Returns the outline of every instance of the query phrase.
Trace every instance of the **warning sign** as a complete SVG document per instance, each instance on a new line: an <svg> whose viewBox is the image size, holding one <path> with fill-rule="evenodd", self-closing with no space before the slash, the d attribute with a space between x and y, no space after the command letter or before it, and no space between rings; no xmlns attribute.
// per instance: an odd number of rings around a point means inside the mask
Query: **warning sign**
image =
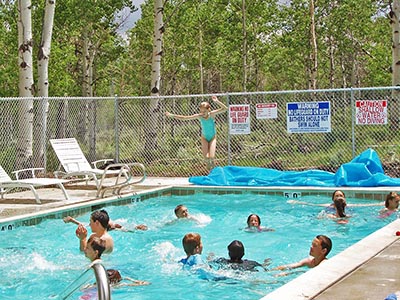
<svg viewBox="0 0 400 300"><path fill-rule="evenodd" d="M326 102L303 102L287 103L287 129L288 133L312 133L331 132L331 116L330 101Z"/></svg>
<svg viewBox="0 0 400 300"><path fill-rule="evenodd" d="M229 129L230 134L250 134L250 105L229 105Z"/></svg>
<svg viewBox="0 0 400 300"><path fill-rule="evenodd" d="M256 105L256 118L259 119L272 119L277 118L277 103L259 103L257 104Z"/></svg>
<svg viewBox="0 0 400 300"><path fill-rule="evenodd" d="M387 100L356 100L356 125L383 125L387 124Z"/></svg>

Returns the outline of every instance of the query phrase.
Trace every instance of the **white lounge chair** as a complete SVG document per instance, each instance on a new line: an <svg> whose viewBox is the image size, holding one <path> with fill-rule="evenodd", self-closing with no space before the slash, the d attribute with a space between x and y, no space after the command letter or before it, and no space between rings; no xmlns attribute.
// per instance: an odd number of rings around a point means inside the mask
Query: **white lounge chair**
<svg viewBox="0 0 400 300"><path fill-rule="evenodd" d="M65 138L61 139L51 139L50 142L64 170L54 172L56 177L69 178L73 177L78 178L84 178L87 184L89 180L94 180L98 192L97 195L103 197L106 190L111 190L113 194L120 194L123 188L144 181L146 177L146 171L144 165L140 163L113 163L108 165L103 169L99 169L97 165L113 162L113 159L103 159L92 162L93 168L87 160L75 138ZM112 175L116 176L115 183L111 186L104 186L104 180L108 175ZM138 180L134 180L132 178L133 174L133 168L139 168L142 173ZM98 177L101 177L100 182ZM120 180L124 177L123 181Z"/></svg>
<svg viewBox="0 0 400 300"><path fill-rule="evenodd" d="M12 172L16 175L16 180L12 179L0 165L0 189L1 199L4 199L4 195L14 189L19 188L23 188L31 190L35 197L36 203L40 204L41 201L35 187L58 186L62 191L66 199L69 200L69 197L67 193L63 184L69 181L55 178L37 178L35 172L45 170L42 168L35 168L23 169ZM32 178L23 179L19 179L19 174L22 172L29 172Z"/></svg>

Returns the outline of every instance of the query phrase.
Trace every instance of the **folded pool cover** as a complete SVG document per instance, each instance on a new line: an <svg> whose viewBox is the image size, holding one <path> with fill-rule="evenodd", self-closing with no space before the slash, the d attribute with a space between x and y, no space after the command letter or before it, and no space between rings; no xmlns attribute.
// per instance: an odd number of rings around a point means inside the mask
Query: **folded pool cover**
<svg viewBox="0 0 400 300"><path fill-rule="evenodd" d="M349 162L340 166L336 173L319 170L295 171L281 171L274 169L255 167L239 167L235 166L217 167L212 170L208 176L194 176L189 178L189 182L197 185L220 186L310 186L333 187L347 186L354 187L400 186L400 178L392 178L384 174L383 168L377 153L372 149L368 149Z"/></svg>

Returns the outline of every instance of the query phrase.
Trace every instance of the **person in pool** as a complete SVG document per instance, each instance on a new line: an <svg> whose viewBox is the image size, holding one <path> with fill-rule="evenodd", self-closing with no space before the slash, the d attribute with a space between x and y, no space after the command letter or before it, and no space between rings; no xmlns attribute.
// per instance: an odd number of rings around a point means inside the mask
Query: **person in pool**
<svg viewBox="0 0 400 300"><path fill-rule="evenodd" d="M105 248L104 253L112 253L114 245L113 239L108 233L107 229L109 222L109 217L108 213L104 210L99 210L93 212L90 217L90 221L89 225L93 233L90 235L89 239L93 237L97 237L105 242ZM79 224L76 230L76 235L80 242L80 250L85 251L87 244L87 238L88 232L83 224Z"/></svg>
<svg viewBox="0 0 400 300"><path fill-rule="evenodd" d="M248 232L258 232L275 231L275 229L261 226L261 221L260 217L256 214L250 214L247 219L247 226L244 230Z"/></svg>
<svg viewBox="0 0 400 300"><path fill-rule="evenodd" d="M384 207L381 211L380 209L379 216L380 218L384 218L389 216L398 211L400 199L400 196L395 192L391 192L386 196L385 203L385 209Z"/></svg>
<svg viewBox="0 0 400 300"><path fill-rule="evenodd" d="M270 270L284 270L297 268L305 266L309 268L313 268L317 266L323 262L327 260L327 256L332 248L332 242L330 238L324 235L317 235L313 240L310 249L310 253L309 251L310 256L299 261L295 263L284 265L279 266Z"/></svg>
<svg viewBox="0 0 400 300"><path fill-rule="evenodd" d="M345 208L347 205L345 198L341 197L337 197L333 199L335 212L326 214L327 217L332 219L336 219L336 222L341 224L345 224L349 222L348 221L347 219L351 216L346 215L345 210Z"/></svg>
<svg viewBox="0 0 400 300"><path fill-rule="evenodd" d="M114 222L110 219L108 225L107 230L109 231L113 230L117 230L129 232L132 232L132 230L126 228L119 224ZM78 225L83 224L85 227L85 225L74 218L70 216L67 216L63 218L64 223L72 223ZM144 231L148 229L147 225L143 224L138 224L140 225L135 225L135 230L142 230Z"/></svg>
<svg viewBox="0 0 400 300"><path fill-rule="evenodd" d="M200 234L196 233L186 233L182 240L182 245L185 252L187 256L179 261L179 262L183 264L183 267L190 267L196 265L204 265L204 263L201 256L203 248L203 244L202 243Z"/></svg>
<svg viewBox="0 0 400 300"><path fill-rule="evenodd" d="M168 112L165 113L165 116L181 120L199 120L201 125L201 148L203 155L207 162L208 169L212 169L215 165L214 158L215 160L216 144L217 140L216 139L215 116L228 110L226 105L219 101L216 96L212 96L213 102L219 105L219 109L211 110L211 105L207 102L201 102L200 107L200 112L196 114L190 115L179 115Z"/></svg>
<svg viewBox="0 0 400 300"><path fill-rule="evenodd" d="M174 212L177 218L180 219L184 219L193 220L197 222L199 222L199 220L194 216L190 214L188 209L185 205L181 204L180 204L175 207Z"/></svg>
<svg viewBox="0 0 400 300"><path fill-rule="evenodd" d="M210 263L212 267L221 268L227 268L235 270L246 271L258 271L259 268L266 270L266 268L270 263L270 259L265 259L264 264L260 264L259 262L252 260L243 259L244 253L245 255L245 250L244 246L242 242L238 240L234 240L227 246L229 257L229 259L223 258L219 258L212 261Z"/></svg>
<svg viewBox="0 0 400 300"><path fill-rule="evenodd" d="M84 251L86 257L92 262L96 260L101 258L102 253L105 251L106 245L105 241L97 237L90 237L87 242L87 246ZM135 285L147 285L151 283L139 280L135 280L128 277L122 277L119 271L115 269L107 269L107 275L111 285L115 286L130 285L130 286ZM122 283L122 279L130 282L128 283Z"/></svg>

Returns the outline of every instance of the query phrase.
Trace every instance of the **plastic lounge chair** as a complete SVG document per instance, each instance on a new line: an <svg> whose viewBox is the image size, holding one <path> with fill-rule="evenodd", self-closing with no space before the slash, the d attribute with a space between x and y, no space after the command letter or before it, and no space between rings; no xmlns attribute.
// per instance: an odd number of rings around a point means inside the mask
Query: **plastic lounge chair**
<svg viewBox="0 0 400 300"><path fill-rule="evenodd" d="M90 179L95 182L98 193L97 196L104 196L104 192L107 190L111 190L113 194L119 194L124 187L138 183L143 182L146 176L146 171L144 165L140 163L113 163L109 164L103 169L99 169L97 165L113 162L113 159L103 159L92 162L93 168L87 160L75 138L66 138L62 139L51 139L50 142L64 170L54 172L56 177L68 178L73 177L86 179L86 185ZM104 186L104 179L109 175L117 176L115 183L111 186ZM141 168L142 176L137 180L133 181L132 178L133 172L132 167ZM126 178L121 182L122 177Z"/></svg>
<svg viewBox="0 0 400 300"><path fill-rule="evenodd" d="M43 171L43 168L35 168L23 169L12 172L16 175L16 180L12 179L0 165L0 189L1 199L4 199L4 195L14 189L19 188L23 188L30 189L35 197L36 203L41 204L41 201L35 187L42 187L55 185L59 187L62 191L66 199L69 200L69 197L67 193L63 184L69 181L55 178L37 178L34 171ZM22 172L29 172L32 178L23 179L19 179L19 174Z"/></svg>

